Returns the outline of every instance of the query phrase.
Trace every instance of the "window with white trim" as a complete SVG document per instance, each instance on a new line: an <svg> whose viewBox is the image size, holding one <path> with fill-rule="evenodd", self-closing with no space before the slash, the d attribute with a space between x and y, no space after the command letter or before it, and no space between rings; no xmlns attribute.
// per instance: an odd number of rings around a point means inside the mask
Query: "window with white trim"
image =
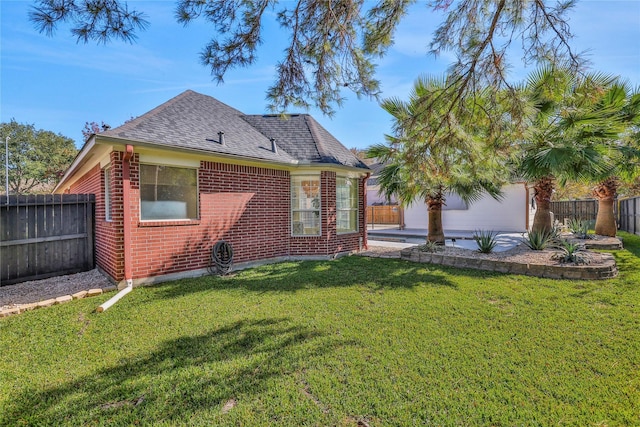
<svg viewBox="0 0 640 427"><path fill-rule="evenodd" d="M140 180L141 220L173 220L198 219L198 208L197 169L149 164L140 164Z"/></svg>
<svg viewBox="0 0 640 427"><path fill-rule="evenodd" d="M111 169L112 168L108 167L104 169L103 177L104 175L104 198L105 220L108 221L112 221L112 209L111 186Z"/></svg>
<svg viewBox="0 0 640 427"><path fill-rule="evenodd" d="M336 179L336 225L338 233L356 232L358 228L358 179L354 178L338 177Z"/></svg>
<svg viewBox="0 0 640 427"><path fill-rule="evenodd" d="M320 235L321 210L320 189L320 176L291 176L291 183L292 235L297 236Z"/></svg>

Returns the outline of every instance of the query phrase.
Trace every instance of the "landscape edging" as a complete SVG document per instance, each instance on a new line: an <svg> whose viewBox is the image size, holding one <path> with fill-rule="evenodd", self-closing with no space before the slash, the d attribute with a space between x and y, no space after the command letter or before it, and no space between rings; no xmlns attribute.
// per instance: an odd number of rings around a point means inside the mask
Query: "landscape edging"
<svg viewBox="0 0 640 427"><path fill-rule="evenodd" d="M0 318L23 313L23 312L45 307L61 304L78 299L101 295L104 293L117 290L116 286L107 286L109 287L91 289L77 292L72 295L66 295L37 302L22 304L17 304L13 307L0 310Z"/></svg>
<svg viewBox="0 0 640 427"><path fill-rule="evenodd" d="M619 274L613 255L606 253L601 254L604 264L594 265L584 265L564 264L552 265L532 263L526 263L498 260L483 259L471 256L453 255L425 252L416 247L401 249L400 255L402 259L414 262L426 263L487 271L494 271L502 273L525 275L544 278L557 279L586 280L601 280L613 278Z"/></svg>

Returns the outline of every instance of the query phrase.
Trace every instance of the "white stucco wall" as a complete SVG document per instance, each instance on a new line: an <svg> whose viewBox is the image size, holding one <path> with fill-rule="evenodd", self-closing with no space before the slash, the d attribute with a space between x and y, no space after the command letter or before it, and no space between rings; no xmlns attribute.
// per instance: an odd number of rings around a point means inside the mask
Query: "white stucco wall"
<svg viewBox="0 0 640 427"><path fill-rule="evenodd" d="M367 186L367 205L370 206L378 204L386 204L391 203L391 204L395 203L395 197L391 197L390 203L387 198L379 193L379 186Z"/></svg>
<svg viewBox="0 0 640 427"><path fill-rule="evenodd" d="M516 183L503 186L504 197L502 201L498 202L488 195L484 196L479 200L469 206L468 210L443 210L442 214L443 228L447 230L463 230L467 231L486 230L516 232L523 232L527 230L527 212L531 207L530 201L527 196L527 190L524 183ZM415 203L405 209L404 219L406 229L428 229L428 216L426 203ZM533 213L530 213L529 221L531 222Z"/></svg>

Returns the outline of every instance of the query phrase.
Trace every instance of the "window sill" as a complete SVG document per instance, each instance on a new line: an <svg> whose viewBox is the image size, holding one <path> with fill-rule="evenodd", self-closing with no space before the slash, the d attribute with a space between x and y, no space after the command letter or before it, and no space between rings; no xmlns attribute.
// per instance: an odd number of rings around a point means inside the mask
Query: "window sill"
<svg viewBox="0 0 640 427"><path fill-rule="evenodd" d="M355 230L351 231L340 231L335 234L339 235L358 234L359 234L359 231Z"/></svg>
<svg viewBox="0 0 640 427"><path fill-rule="evenodd" d="M138 226L141 227L158 227L181 226L189 226L200 225L201 221L198 219L193 219L191 220L143 220L139 221Z"/></svg>

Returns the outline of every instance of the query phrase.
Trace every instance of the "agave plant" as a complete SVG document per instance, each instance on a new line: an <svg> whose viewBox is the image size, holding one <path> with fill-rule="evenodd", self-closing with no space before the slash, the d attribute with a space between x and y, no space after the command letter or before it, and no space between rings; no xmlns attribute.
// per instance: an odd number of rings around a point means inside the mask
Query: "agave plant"
<svg viewBox="0 0 640 427"><path fill-rule="evenodd" d="M571 219L568 224L568 228L575 237L579 239L588 239L589 237L588 232L590 223L579 218L578 218L576 219Z"/></svg>
<svg viewBox="0 0 640 427"><path fill-rule="evenodd" d="M524 244L533 250L543 250L552 245L556 242L555 236L552 232L545 230L540 231L536 230L528 231L526 236L523 240Z"/></svg>
<svg viewBox="0 0 640 427"><path fill-rule="evenodd" d="M552 255L552 259L557 260L561 263L588 264L591 262L591 258L590 253L586 251L583 244L573 243L566 241L560 243L553 246L558 251Z"/></svg>
<svg viewBox="0 0 640 427"><path fill-rule="evenodd" d="M418 246L418 249L423 252L427 252L434 253L439 251L443 249L445 247L444 246L434 241L431 241L427 240L425 244Z"/></svg>
<svg viewBox="0 0 640 427"><path fill-rule="evenodd" d="M473 237L478 247L478 252L483 253L491 253L497 244L496 237L497 233L490 231L479 230L474 233Z"/></svg>

